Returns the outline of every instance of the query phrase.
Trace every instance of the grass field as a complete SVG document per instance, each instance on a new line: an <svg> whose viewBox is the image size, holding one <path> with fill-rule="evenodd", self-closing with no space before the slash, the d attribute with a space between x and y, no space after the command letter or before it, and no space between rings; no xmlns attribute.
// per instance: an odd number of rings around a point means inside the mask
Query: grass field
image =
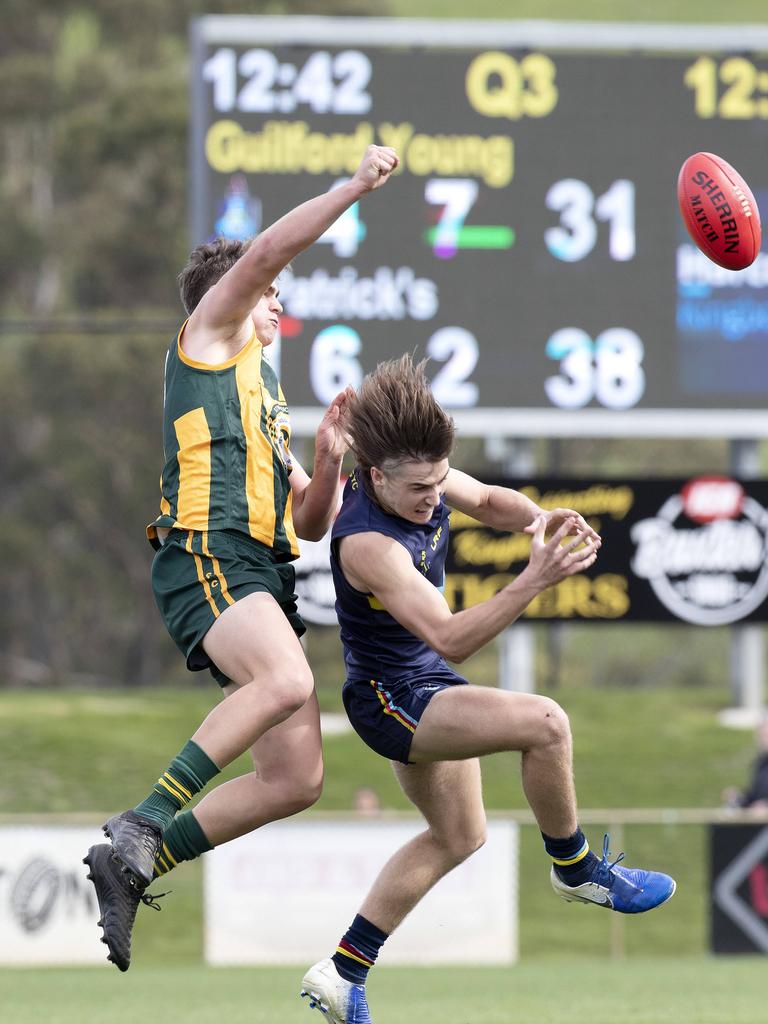
<svg viewBox="0 0 768 1024"><path fill-rule="evenodd" d="M509 969L481 968L452 970L379 968L372 973L368 988L372 1014L377 1024L558 1024L567 1019L593 1024L760 1024L768 1018L765 999L765 964L757 959L724 960L671 958L620 963L591 960L522 964ZM304 967L250 970L160 968L135 970L121 978L106 970L0 971L0 1002L3 1024L133 1024L146 1018L171 1024L210 1024L213 1020L235 1024L320 1024L322 1017L296 998Z"/></svg>
<svg viewBox="0 0 768 1024"><path fill-rule="evenodd" d="M97 824L109 811L136 803L172 753L178 750L215 699L215 690L160 690L111 693L4 691L0 703L0 748L4 752L0 799L4 811L20 814L87 813ZM721 787L744 780L752 753L752 737L718 726L715 711L729 702L726 688L663 685L624 689L578 686L557 693L571 718L574 733L577 780L582 808L661 807L709 807L718 805ZM625 923L625 945L628 956L702 954L707 948L706 836L704 827L670 824L628 826L615 853L624 848L628 863L666 870L679 880L675 898L662 912ZM551 893L540 838L533 826L521 829L520 943L523 960L567 954L576 921L581 955L606 955L611 945L611 916L563 906ZM199 861L176 870L163 888L174 889L162 914L139 913L133 963L146 970L159 960L179 967L202 962L201 874ZM386 809L407 809L388 764L367 750L354 734L329 737L325 740L326 788L318 807L323 812L349 811L356 786L363 784L376 788ZM483 761L485 801L491 812L524 807L516 755L497 755ZM590 825L588 832L595 847L611 820L607 811L605 823ZM249 767L245 759L225 773L226 777Z"/></svg>
<svg viewBox="0 0 768 1024"><path fill-rule="evenodd" d="M0 785L0 807L4 813L100 812L135 803L170 757L181 747L217 699L217 687L110 692L4 690L0 702L0 748L5 753ZM662 676L655 685L624 687L565 687L554 694L571 716L580 804L585 807L717 806L723 786L742 781L753 753L750 736L718 726L715 713L730 702L726 686L675 685ZM362 784L376 787L386 808L405 809L407 805L387 763L370 752L353 733L326 739L326 784L318 810L350 810L355 789ZM497 755L484 761L484 788L487 806L492 809L524 807L515 755ZM604 630L601 642L617 666L621 656L631 659L631 653ZM339 686L323 702L340 711ZM226 771L225 779L248 768L245 758ZM595 660L596 654L584 649L578 661Z"/></svg>
<svg viewBox="0 0 768 1024"><path fill-rule="evenodd" d="M762 0L739 0L738 4L724 5L714 0L648 0L625 0L621 4L611 0L581 0L576 4L569 0L512 0L506 3L499 0L475 0L470 10L461 0L390 0L391 14L404 17L523 19L584 20L612 22L621 21L712 24L735 23L767 23L768 13Z"/></svg>

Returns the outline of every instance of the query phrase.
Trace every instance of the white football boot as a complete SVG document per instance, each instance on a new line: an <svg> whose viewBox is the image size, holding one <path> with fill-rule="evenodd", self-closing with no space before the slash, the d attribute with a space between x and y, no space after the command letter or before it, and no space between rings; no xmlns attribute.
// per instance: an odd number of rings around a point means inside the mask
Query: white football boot
<svg viewBox="0 0 768 1024"><path fill-rule="evenodd" d="M309 1007L320 1010L325 1016L328 1024L373 1024L368 1009L364 985L349 982L340 976L332 959L327 958L312 966L304 976L300 996L309 999Z"/></svg>

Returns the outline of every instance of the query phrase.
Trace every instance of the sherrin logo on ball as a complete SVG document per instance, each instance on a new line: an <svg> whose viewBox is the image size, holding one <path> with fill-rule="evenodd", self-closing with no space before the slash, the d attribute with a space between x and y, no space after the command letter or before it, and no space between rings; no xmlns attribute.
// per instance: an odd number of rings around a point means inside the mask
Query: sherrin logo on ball
<svg viewBox="0 0 768 1024"><path fill-rule="evenodd" d="M735 169L721 157L711 153L699 152L689 157L683 165L678 176L677 191L679 207L686 227L693 241L704 254L715 263L729 270L741 270L752 264L760 251L761 241L761 227L758 207L748 185Z"/></svg>

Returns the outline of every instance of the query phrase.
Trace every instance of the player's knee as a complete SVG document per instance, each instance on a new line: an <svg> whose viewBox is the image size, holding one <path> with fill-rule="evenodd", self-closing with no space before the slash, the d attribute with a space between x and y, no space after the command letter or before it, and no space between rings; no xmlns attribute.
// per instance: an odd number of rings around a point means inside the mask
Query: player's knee
<svg viewBox="0 0 768 1024"><path fill-rule="evenodd" d="M441 845L447 858L452 866L456 866L467 859L485 844L487 836L485 824L472 828L456 829L441 837Z"/></svg>
<svg viewBox="0 0 768 1024"><path fill-rule="evenodd" d="M316 750L312 749L313 740L308 738L303 745L300 757L290 750L284 751L281 756L263 764L256 760L256 770L254 776L262 787L266 786L271 795L271 799L280 805L282 818L301 812L315 804L322 794L324 778L324 766L318 737Z"/></svg>
<svg viewBox="0 0 768 1024"><path fill-rule="evenodd" d="M487 839L487 831L484 824L483 827L468 834L464 844L464 860L479 850L485 843Z"/></svg>
<svg viewBox="0 0 768 1024"><path fill-rule="evenodd" d="M293 666L288 666L278 679L270 681L270 698L274 706L273 710L276 717L283 720L289 717L304 706L311 696L314 688L314 680L308 665L299 663ZM254 684L260 688L265 685L263 678Z"/></svg>
<svg viewBox="0 0 768 1024"><path fill-rule="evenodd" d="M540 706L539 713L541 745L546 746L558 746L569 745L571 741L570 721L567 714L555 701L547 697L539 697Z"/></svg>
<svg viewBox="0 0 768 1024"><path fill-rule="evenodd" d="M318 801L322 793L323 785L323 773L321 769L315 778L310 777L297 781L292 788L289 799L294 813L298 813L311 807Z"/></svg>

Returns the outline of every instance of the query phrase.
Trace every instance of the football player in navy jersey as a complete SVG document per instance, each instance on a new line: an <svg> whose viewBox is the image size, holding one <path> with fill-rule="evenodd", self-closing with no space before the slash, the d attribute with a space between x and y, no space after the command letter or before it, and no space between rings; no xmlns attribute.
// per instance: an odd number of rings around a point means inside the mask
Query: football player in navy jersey
<svg viewBox="0 0 768 1024"><path fill-rule="evenodd" d="M502 751L521 751L523 787L552 860L551 879L555 891L568 901L594 903L627 914L650 910L671 898L676 885L668 875L609 864L606 837L601 858L592 852L577 819L569 722L565 712L549 697L468 684L447 662L462 662L516 620L539 592L593 565L602 542L578 513L567 509L544 510L514 489L486 485L448 465L454 442L454 424L430 392L423 366L406 357L379 365L350 400L347 427L357 465L346 486L342 507L332 531L331 560L347 676L342 696L354 729L373 750L391 760L404 793L423 815L427 826L386 863L332 957L312 966L303 979L302 994L334 1024L370 1024L364 983L383 943L431 887L484 843L485 831L479 756ZM453 615L442 593L451 508L498 529L532 535L530 562L520 575L489 600Z"/></svg>

